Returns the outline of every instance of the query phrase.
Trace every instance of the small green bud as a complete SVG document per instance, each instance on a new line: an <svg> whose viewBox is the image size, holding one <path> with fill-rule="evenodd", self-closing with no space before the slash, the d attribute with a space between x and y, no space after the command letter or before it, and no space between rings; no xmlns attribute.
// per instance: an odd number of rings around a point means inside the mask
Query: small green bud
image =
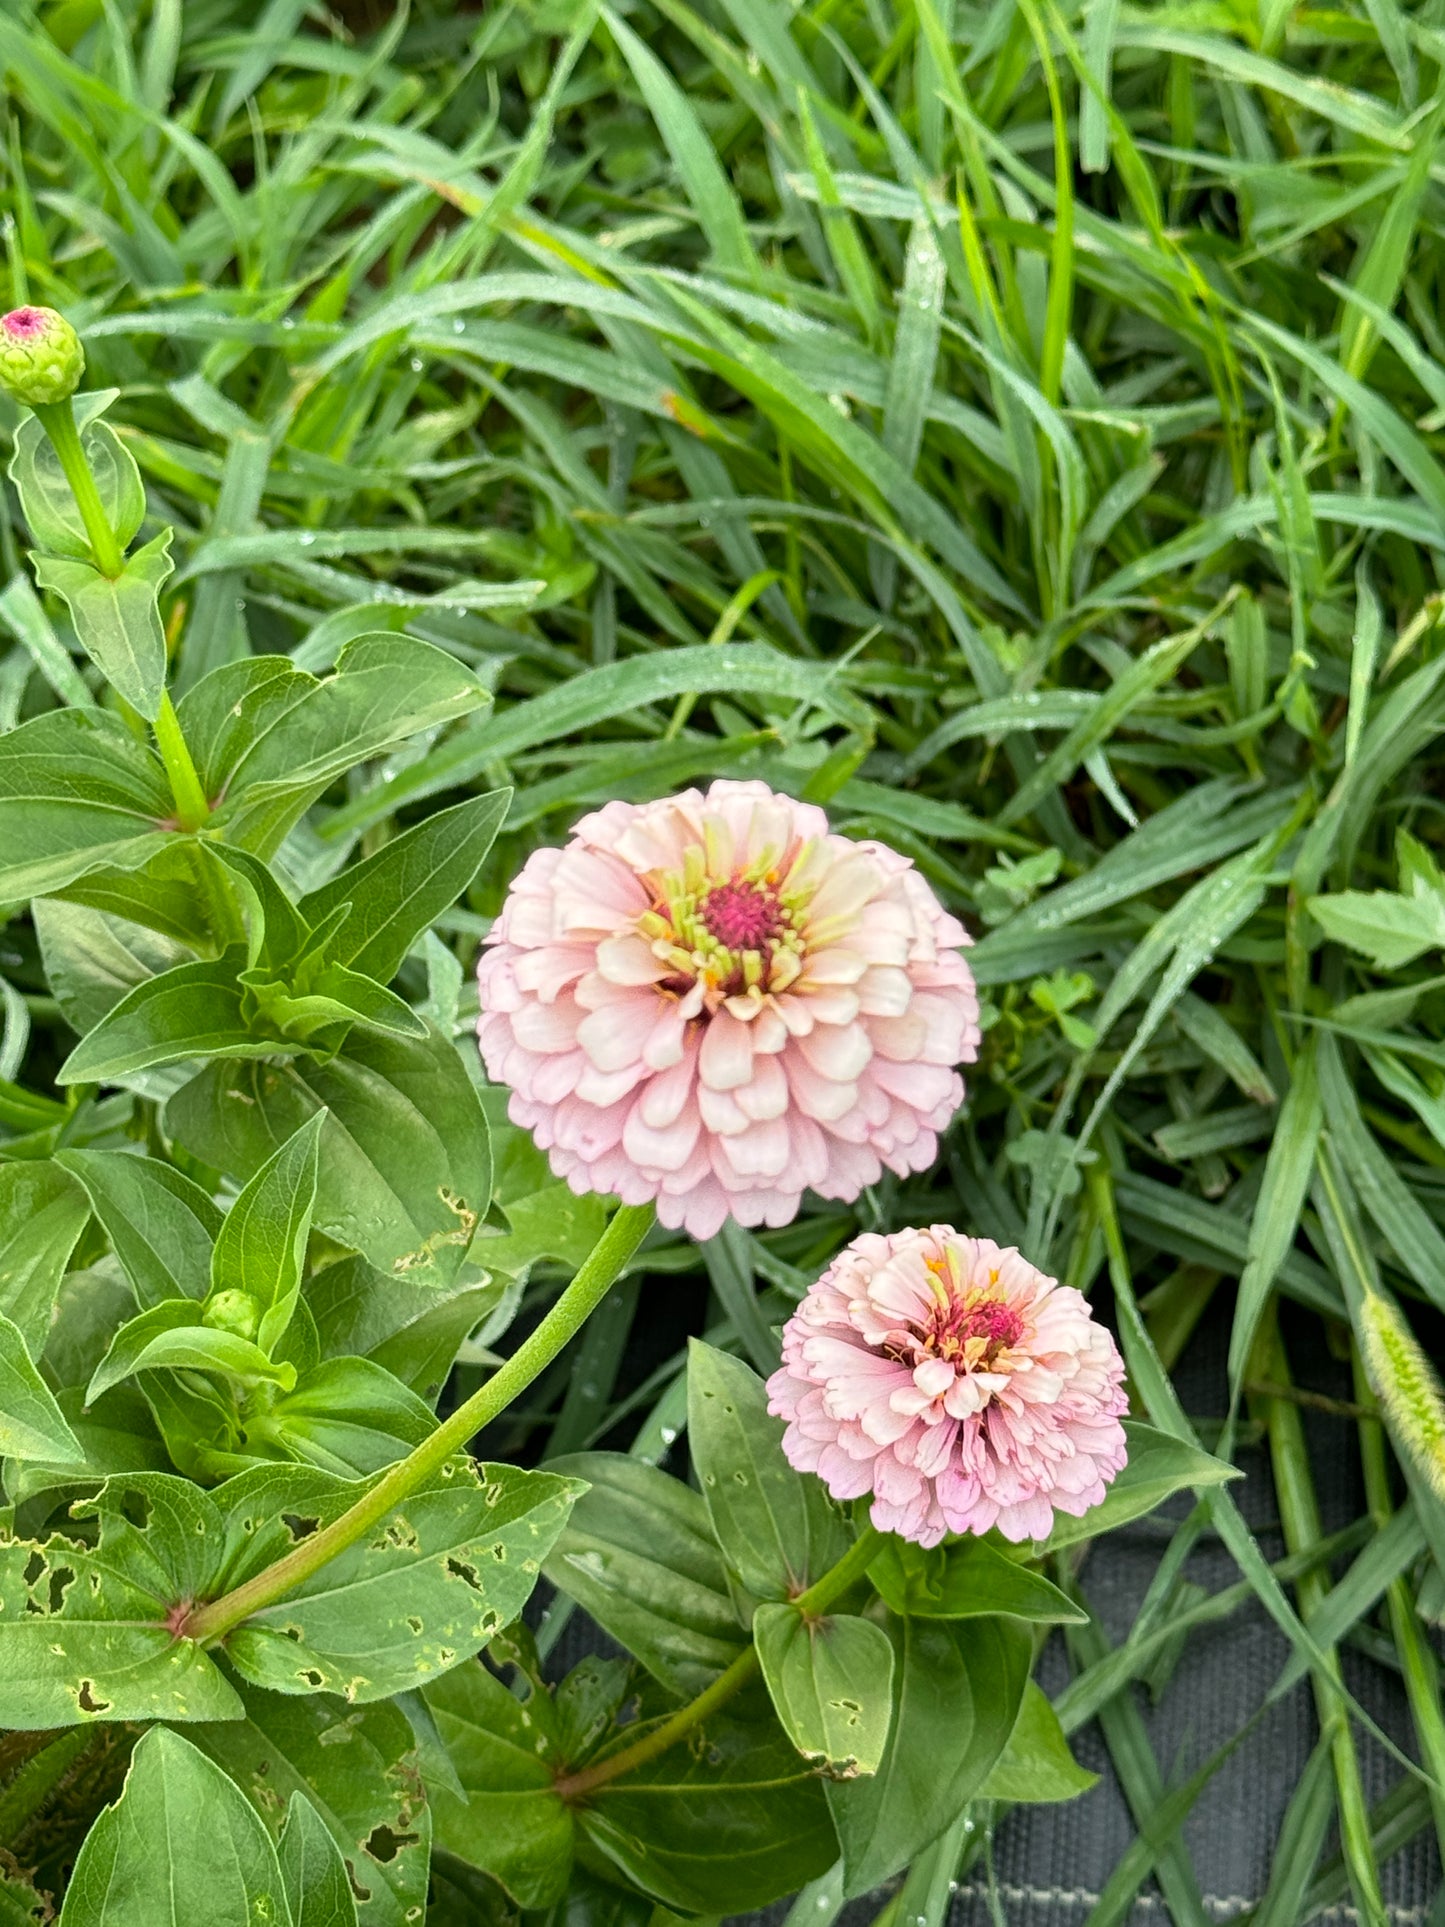
<svg viewBox="0 0 1445 1927"><path fill-rule="evenodd" d="M260 1322L260 1304L250 1293L236 1289L225 1289L211 1295L202 1312L202 1324L209 1328L224 1331L248 1340L254 1338Z"/></svg>
<svg viewBox="0 0 1445 1927"><path fill-rule="evenodd" d="M15 399L33 407L63 401L75 392L85 366L84 350L75 329L56 311L46 307L23 306L0 317L0 385Z"/></svg>

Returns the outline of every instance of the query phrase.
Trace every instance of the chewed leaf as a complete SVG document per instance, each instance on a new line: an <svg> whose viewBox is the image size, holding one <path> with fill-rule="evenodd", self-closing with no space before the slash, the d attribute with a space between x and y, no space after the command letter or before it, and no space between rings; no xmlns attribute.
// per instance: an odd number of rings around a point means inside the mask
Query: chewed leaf
<svg viewBox="0 0 1445 1927"><path fill-rule="evenodd" d="M754 1634L764 1675L779 1718L798 1751L840 1779L876 1773L884 1753L892 1712L893 1649L886 1633L871 1621L839 1614L808 1623L791 1605L763 1604L754 1615Z"/></svg>
<svg viewBox="0 0 1445 1927"><path fill-rule="evenodd" d="M230 1661L245 1678L284 1693L330 1692L362 1704L423 1684L472 1654L520 1613L583 1485L577 1481L509 1466L450 1463L435 1485L418 1493L285 1598L244 1621L226 1640ZM338 1480L340 1491L317 1505L319 1517L335 1516L357 1493ZM237 1569L232 1584L247 1576L250 1566Z"/></svg>

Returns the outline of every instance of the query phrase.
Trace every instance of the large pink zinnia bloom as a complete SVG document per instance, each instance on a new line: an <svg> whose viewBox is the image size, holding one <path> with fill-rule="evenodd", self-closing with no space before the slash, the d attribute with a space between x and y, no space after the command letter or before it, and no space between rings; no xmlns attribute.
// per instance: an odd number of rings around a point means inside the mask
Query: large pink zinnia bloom
<svg viewBox="0 0 1445 1927"><path fill-rule="evenodd" d="M723 781L643 806L615 801L578 822L566 847L534 852L514 883L481 957L479 1043L489 1078L511 1087L510 1118L530 1130L573 1190L614 1193L631 1205L655 1199L662 1222L705 1239L731 1216L745 1224L785 1224L796 1214L803 1190L850 1200L888 1168L900 1174L927 1168L964 1092L956 1066L977 1056L978 1008L972 977L958 949L969 939L908 860L879 842L854 842L830 832L825 813L754 782Z"/></svg>
<svg viewBox="0 0 1445 1927"><path fill-rule="evenodd" d="M783 1449L794 1468L817 1473L839 1500L874 1494L870 1517L877 1527L931 1547L949 1533L984 1533L994 1526L1011 1541L1046 1538L1057 1510L1078 1517L1098 1502L1125 1461L1123 1364L1109 1331L1092 1318L1084 1296L1035 1269L1017 1250L938 1226L856 1238L811 1287L784 1330L782 1367L769 1379L770 1410L787 1421Z"/></svg>

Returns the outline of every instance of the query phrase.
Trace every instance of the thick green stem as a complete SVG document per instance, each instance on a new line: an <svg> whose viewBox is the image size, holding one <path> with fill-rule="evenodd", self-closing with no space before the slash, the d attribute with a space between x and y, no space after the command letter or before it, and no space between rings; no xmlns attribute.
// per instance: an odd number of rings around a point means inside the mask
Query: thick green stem
<svg viewBox="0 0 1445 1927"><path fill-rule="evenodd" d="M103 575L113 580L125 570L123 552L111 525L84 453L71 402L68 398L60 402L36 405L34 412L50 440L72 492L90 543L94 565Z"/></svg>
<svg viewBox="0 0 1445 1927"><path fill-rule="evenodd" d="M250 1580L209 1604L192 1609L183 1626L184 1637L203 1643L218 1641L246 1618L282 1598L340 1554L425 1483L482 1428L499 1416L560 1352L611 1288L655 1220L652 1205L619 1207L591 1253L548 1315L491 1378L411 1453L392 1467L346 1512Z"/></svg>
<svg viewBox="0 0 1445 1927"><path fill-rule="evenodd" d="M560 1777L554 1788L565 1801L579 1801L609 1782L657 1758L723 1706L757 1674L760 1665L756 1645L750 1644L699 1696L629 1746L573 1774ZM792 1602L805 1619L818 1619L861 1577L877 1554L884 1535L871 1525L866 1525L852 1547L829 1571Z"/></svg>
<svg viewBox="0 0 1445 1927"><path fill-rule="evenodd" d="M210 807L182 732L169 693L163 690L153 727L157 743L167 774L176 808L177 821L181 830L192 831L199 829L209 819Z"/></svg>
<svg viewBox="0 0 1445 1927"><path fill-rule="evenodd" d="M834 1566L792 1602L803 1618L813 1620L822 1617L866 1571L877 1555L886 1535L870 1524L865 1524L851 1548Z"/></svg>

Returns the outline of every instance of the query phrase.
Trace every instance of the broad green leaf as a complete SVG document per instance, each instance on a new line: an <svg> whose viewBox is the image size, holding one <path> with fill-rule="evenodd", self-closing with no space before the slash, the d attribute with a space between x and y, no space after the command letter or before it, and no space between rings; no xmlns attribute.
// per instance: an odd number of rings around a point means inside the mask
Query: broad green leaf
<svg viewBox="0 0 1445 1927"><path fill-rule="evenodd" d="M157 716L165 690L166 647L158 603L159 592L175 568L169 553L173 531L167 529L127 558L122 573L112 580L87 561L37 554L31 559L39 587L59 593L68 605L77 636L95 664L123 700L151 722Z"/></svg>
<svg viewBox="0 0 1445 1927"><path fill-rule="evenodd" d="M307 1281L306 1302L315 1320L324 1355L372 1357L433 1405L464 1338L505 1310L508 1286L468 1267L449 1285L414 1284L407 1278L382 1273L358 1257L327 1266Z"/></svg>
<svg viewBox="0 0 1445 1927"><path fill-rule="evenodd" d="M86 1456L49 1389L34 1365L19 1328L8 1318L0 1314L0 1455L8 1458L83 1462Z"/></svg>
<svg viewBox="0 0 1445 1927"><path fill-rule="evenodd" d="M838 1613L809 1622L791 1605L764 1603L754 1613L753 1630L763 1674L780 1721L799 1753L840 1780L875 1773L882 1759L892 1712L893 1649L887 1634L874 1622Z"/></svg>
<svg viewBox="0 0 1445 1927"><path fill-rule="evenodd" d="M315 1224L380 1268L419 1283L449 1281L457 1275L490 1197L490 1158L486 1122L474 1088L451 1041L431 1026L425 1040L413 1041L353 1033L342 1051L326 1063L219 1064L208 1067L174 1096L166 1108L167 1127L186 1148L207 1163L247 1180L280 1145L321 1108L330 1112L322 1133Z"/></svg>
<svg viewBox="0 0 1445 1927"><path fill-rule="evenodd" d="M292 1911L293 1927L358 1927L358 1905L341 1851L307 1795L297 1789L291 1796L277 1853L283 1884Z"/></svg>
<svg viewBox="0 0 1445 1927"><path fill-rule="evenodd" d="M1326 936L1366 955L1382 970L1395 970L1430 949L1445 947L1445 901L1432 893L1404 895L1380 891L1368 892L1348 891L1328 896L1315 896L1308 900L1309 911Z"/></svg>
<svg viewBox="0 0 1445 1927"><path fill-rule="evenodd" d="M142 1370L181 1369L234 1376L250 1383L274 1383L288 1390L295 1384L295 1366L285 1362L276 1363L253 1343L231 1331L207 1327L200 1322L200 1309L194 1299L183 1298L160 1303L129 1320L117 1333L87 1387L87 1399L99 1398L105 1391Z"/></svg>
<svg viewBox="0 0 1445 1927"><path fill-rule="evenodd" d="M981 1789L981 1797L1017 1803L1041 1803L1071 1799L1095 1786L1099 1776L1077 1765L1051 1702L1032 1679L1027 1685L1017 1720L1004 1751L991 1770Z"/></svg>
<svg viewBox="0 0 1445 1927"><path fill-rule="evenodd" d="M250 1179L228 1211L216 1237L211 1264L211 1292L233 1291L246 1294L261 1311L255 1339L263 1352L272 1353L290 1321L299 1294L316 1193L320 1135L325 1113L318 1113L295 1132Z"/></svg>
<svg viewBox="0 0 1445 1927"><path fill-rule="evenodd" d="M16 1324L31 1355L38 1355L44 1344L61 1278L91 1211L84 1192L72 1177L52 1161L36 1161L0 1163L0 1313Z"/></svg>
<svg viewBox="0 0 1445 1927"><path fill-rule="evenodd" d="M72 491L49 438L36 415L27 412L16 430L9 474L20 495L24 515L35 548L54 554L87 560L91 552L89 539ZM134 459L110 425L98 417L118 391L110 390L76 395L73 407L81 445L101 501L122 550L128 546L139 529L145 513L144 488Z"/></svg>
<svg viewBox="0 0 1445 1927"><path fill-rule="evenodd" d="M43 1927L54 1918L54 1913L47 1900L43 1899L31 1880L20 1874L0 1869L0 1927Z"/></svg>
<svg viewBox="0 0 1445 1927"><path fill-rule="evenodd" d="M494 1877L519 1905L530 1908L550 1907L567 1893L573 1853L573 1817L553 1788L555 1765L549 1760L536 1716L479 1663L460 1665L427 1689L426 1698L466 1797L437 1788L433 1796L437 1845Z"/></svg>
<svg viewBox="0 0 1445 1927"><path fill-rule="evenodd" d="M101 1813L81 1847L65 1900L63 1927L199 1927L295 1927L274 1846L261 1821L229 1776L180 1734L158 1726L143 1735L133 1755L121 1798Z"/></svg>
<svg viewBox="0 0 1445 1927"><path fill-rule="evenodd" d="M108 1236L143 1310L176 1298L204 1299L209 1288L213 1245L224 1216L207 1193L168 1162L117 1151L68 1150L57 1154L56 1162L78 1180Z"/></svg>
<svg viewBox="0 0 1445 1927"><path fill-rule="evenodd" d="M890 1535L869 1569L869 1577L893 1612L930 1618L959 1619L998 1615L1045 1624L1082 1620L1086 1616L1056 1586L985 1539L970 1539L929 1551Z"/></svg>
<svg viewBox="0 0 1445 1927"><path fill-rule="evenodd" d="M228 1636L225 1650L242 1677L285 1694L330 1691L361 1705L425 1683L476 1651L520 1613L580 1491L576 1481L508 1466L451 1463L436 1483L407 1499L378 1529L344 1551L275 1605L263 1608ZM322 1519L343 1511L356 1490L332 1480L330 1496L314 1505ZM283 1490L281 1486L249 1486L238 1480L240 1494Z"/></svg>
<svg viewBox="0 0 1445 1927"><path fill-rule="evenodd" d="M546 1575L663 1684L685 1698L701 1690L738 1655L747 1641L729 1592L726 1570L702 1500L691 1488L651 1466L619 1453L583 1453L555 1460L553 1469L588 1483L547 1562Z"/></svg>
<svg viewBox="0 0 1445 1927"><path fill-rule="evenodd" d="M763 1381L742 1362L695 1339L689 1345L688 1380L689 1444L713 1528L726 1560L747 1592L759 1599L788 1600L824 1574L846 1551L851 1536L819 1480L797 1476L782 1454L783 1422L767 1412L767 1394Z"/></svg>
<svg viewBox="0 0 1445 1927"><path fill-rule="evenodd" d="M346 1882L360 1927L414 1927L412 1909L425 1906L431 1825L411 1727L397 1707L383 1703L358 1709L321 1694L300 1698L271 1693L242 1681L239 1691L245 1716L187 1728L187 1736L229 1775L273 1831L287 1818L279 1850L285 1872L292 1803L303 1794L341 1854Z"/></svg>
<svg viewBox="0 0 1445 1927"><path fill-rule="evenodd" d="M100 1720L230 1720L241 1713L236 1693L210 1655L172 1636L165 1619L177 1603L205 1596L224 1527L212 1498L184 1479L165 1474L137 1473L110 1479L93 1498L75 1502L70 1517L98 1522L98 1541L93 1547L64 1532L40 1542L0 1541L0 1698L9 1726L32 1730Z"/></svg>
<svg viewBox="0 0 1445 1927"><path fill-rule="evenodd" d="M1241 1476L1238 1470L1186 1441L1143 1424L1125 1420L1128 1462L1106 1491L1105 1500L1076 1519L1056 1512L1054 1527L1045 1545L1050 1552L1092 1537L1143 1516L1177 1491L1204 1489Z"/></svg>
<svg viewBox="0 0 1445 1927"><path fill-rule="evenodd" d="M745 1913L791 1893L833 1863L839 1850L817 1772L800 1760L759 1687L695 1729L689 1744L675 1746L647 1765L611 1782L577 1813L577 1826L588 1842L645 1891L672 1908L691 1913Z"/></svg>
<svg viewBox="0 0 1445 1927"><path fill-rule="evenodd" d="M966 1802L977 1795L1009 1740L1028 1679L1033 1645L1025 1628L1004 1619L960 1622L890 1618L888 1632L894 1648L894 1710L885 1754L874 1777L827 1784L827 1797L842 1846L848 1895L864 1894L908 1862L958 1816Z"/></svg>
<svg viewBox="0 0 1445 1927"><path fill-rule="evenodd" d="M82 1037L101 1021L127 993L172 967L189 959L189 953L177 942L142 923L112 915L91 906L58 899L39 899L31 906L48 983L72 1029Z"/></svg>
<svg viewBox="0 0 1445 1927"><path fill-rule="evenodd" d="M436 1423L434 1412L419 1396L374 1359L338 1358L325 1361L300 1374L294 1389L283 1393L262 1415L257 1429L246 1427L247 1442L253 1449L278 1448L285 1454L347 1477L369 1474L402 1457L430 1434Z"/></svg>
<svg viewBox="0 0 1445 1927"><path fill-rule="evenodd" d="M211 821L230 840L267 857L306 806L338 775L421 731L466 715L491 699L472 672L446 651L405 636L380 633L357 637L340 652L334 674L320 681L310 677L293 702L282 695L281 681L251 684L266 708L243 740L227 732L227 744L235 746L227 772L225 795ZM188 712L211 678L204 678L187 698L181 714L182 727L189 732Z"/></svg>
<svg viewBox="0 0 1445 1927"><path fill-rule="evenodd" d="M326 948L329 958L383 984L390 982L416 939L467 890L506 816L512 792L501 789L475 798L428 817L302 900L300 911L313 926L318 925L340 905L349 904L351 913Z"/></svg>
<svg viewBox="0 0 1445 1927"><path fill-rule="evenodd" d="M111 713L95 710L65 709L44 714L0 736L0 901L15 902L60 890L88 872L119 860L135 864L164 847L169 835L161 828L174 808L159 761Z"/></svg>
<svg viewBox="0 0 1445 1927"><path fill-rule="evenodd" d="M245 1020L237 975L245 954L235 948L220 958L181 964L141 984L124 996L72 1051L56 1075L60 1084L102 1082L159 1066L215 1056L258 1056L276 1053L279 1040L255 1035Z"/></svg>

